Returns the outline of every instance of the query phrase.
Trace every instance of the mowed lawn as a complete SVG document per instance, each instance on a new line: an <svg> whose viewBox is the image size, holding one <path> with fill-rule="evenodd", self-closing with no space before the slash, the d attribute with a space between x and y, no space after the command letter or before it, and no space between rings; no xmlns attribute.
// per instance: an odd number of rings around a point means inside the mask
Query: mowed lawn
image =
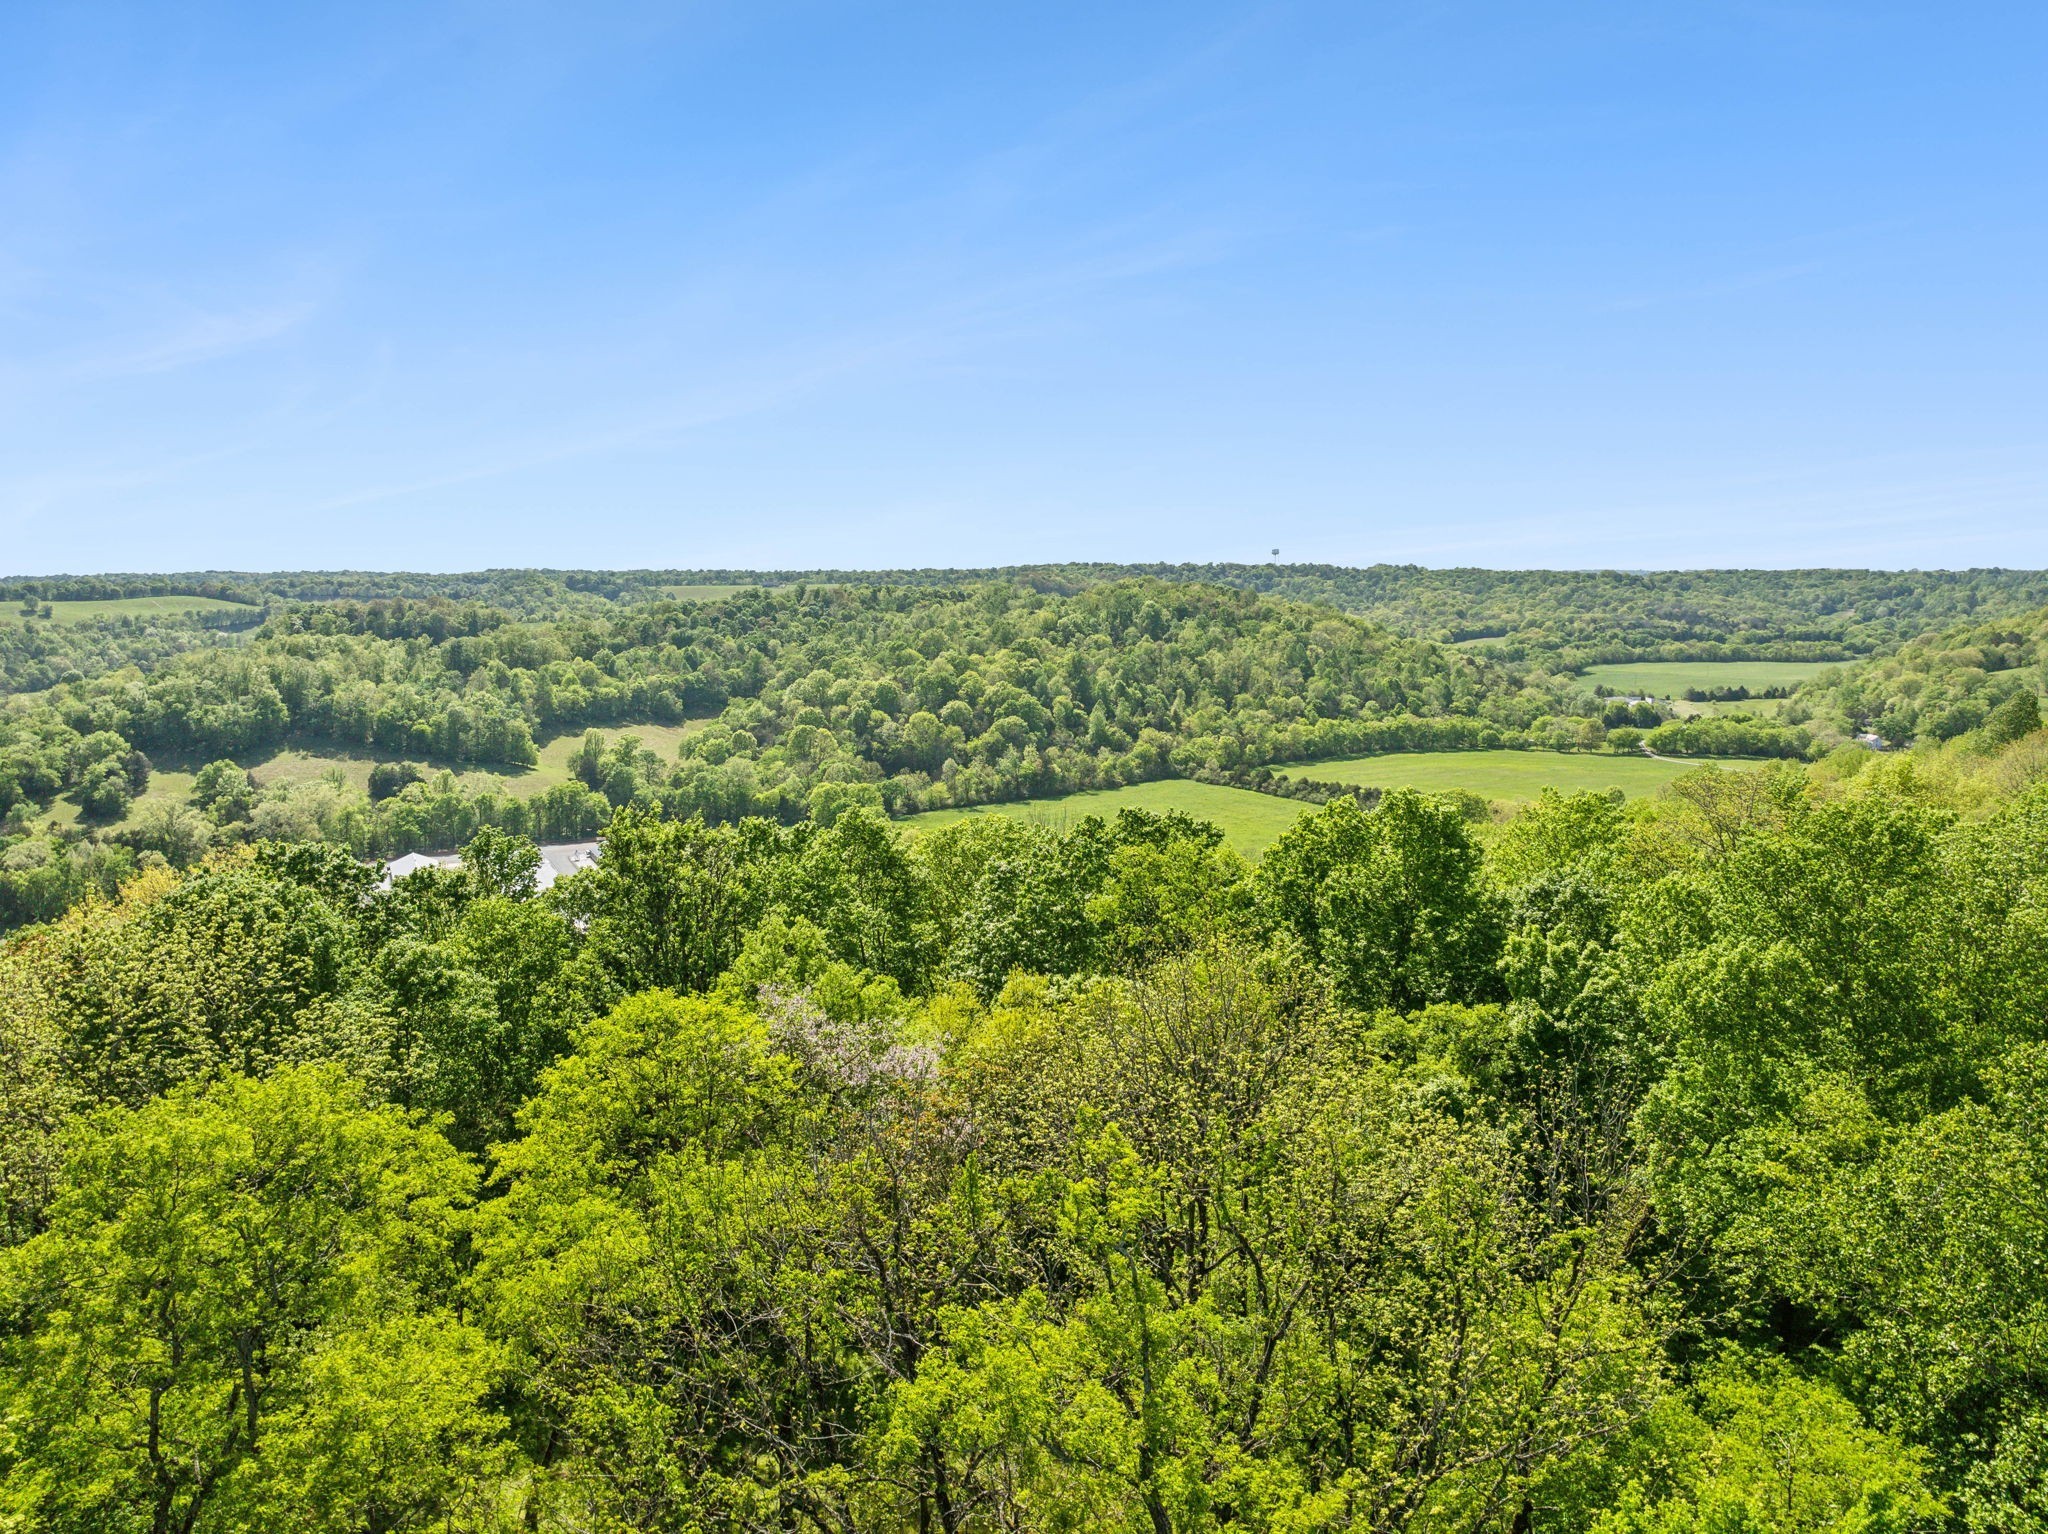
<svg viewBox="0 0 2048 1534"><path fill-rule="evenodd" d="M51 601L52 618L34 620L70 625L121 617L157 617L207 612L235 612L255 619L260 610L248 604L207 597L169 595L99 600ZM0 622L23 623L19 601L0 602Z"/></svg>
<svg viewBox="0 0 2048 1534"><path fill-rule="evenodd" d="M1018 818L1064 830L1090 814L1110 818L1124 807L1159 812L1177 810L1212 823L1222 830L1227 844L1245 858L1258 858L1311 804L1242 789L1183 780L1163 780L1108 790L1083 792L1057 799L1012 802L927 812L907 817L896 823L911 830L930 830L974 816L993 815Z"/></svg>
<svg viewBox="0 0 2048 1534"><path fill-rule="evenodd" d="M1491 800L1516 802L1532 800L1546 787L1566 792L1619 788L1629 795L1646 794L1702 764L1695 761L1634 755L1520 750L1479 750L1471 751L1391 753L1360 758L1294 764L1278 769L1298 778L1384 788L1411 788L1428 791L1466 790Z"/></svg>

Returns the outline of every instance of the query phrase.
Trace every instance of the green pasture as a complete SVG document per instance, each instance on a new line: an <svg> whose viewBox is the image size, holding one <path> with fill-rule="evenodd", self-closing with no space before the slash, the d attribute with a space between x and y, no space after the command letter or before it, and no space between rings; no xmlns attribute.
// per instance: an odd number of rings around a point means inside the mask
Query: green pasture
<svg viewBox="0 0 2048 1534"><path fill-rule="evenodd" d="M119 824L131 824L144 805L156 802L188 803L196 776L195 772L153 768L147 790L134 801L128 814ZM44 825L54 828L79 824L81 817L80 808L68 793L53 800L42 818Z"/></svg>
<svg viewBox="0 0 2048 1534"><path fill-rule="evenodd" d="M912 830L932 830L973 816L998 814L1064 830L1091 814L1111 818L1121 809L1132 808L1161 812L1177 810L1212 823L1223 831L1227 844L1246 858L1258 858L1304 811L1315 807L1306 803L1232 787L1181 780L1162 780L1107 790L1083 792L1056 799L1012 802L932 811L904 818L897 823Z"/></svg>
<svg viewBox="0 0 2048 1534"><path fill-rule="evenodd" d="M1617 788L1631 796L1646 795L1703 763L1691 760L1618 754L1498 750L1490 751L1393 753L1361 758L1295 764L1279 769L1300 778L1392 789L1405 787L1432 792L1462 790L1508 804L1532 800L1546 787L1568 792ZM929 830L977 815L1003 815L1063 829L1091 814L1109 817L1125 806L1157 811L1178 810L1218 825L1230 846L1249 859L1259 856L1312 804L1237 788L1175 779L1041 800L1019 801L927 812L903 818L898 824L913 830Z"/></svg>
<svg viewBox="0 0 2048 1534"><path fill-rule="evenodd" d="M125 617L143 618L187 615L202 612L236 612L254 618L260 610L250 605L207 597L169 595L99 600L51 601L51 618L32 621L72 625ZM0 622L18 624L24 621L19 600L0 601Z"/></svg>
<svg viewBox="0 0 2048 1534"><path fill-rule="evenodd" d="M1590 686L1604 683L1613 693L1678 699L1688 688L1708 689L1739 686L1750 688L1794 687L1843 662L1759 661L1680 661L1672 662L1637 662L1587 667L1581 677Z"/></svg>
<svg viewBox="0 0 2048 1534"><path fill-rule="evenodd" d="M1278 769L1298 778L1384 788L1410 788L1433 792L1465 790L1491 800L1514 802L1532 800L1546 787L1568 792L1619 788L1629 795L1644 795L1701 764L1696 761L1635 755L1519 750L1477 750L1469 751L1392 753L1351 759L1292 764Z"/></svg>

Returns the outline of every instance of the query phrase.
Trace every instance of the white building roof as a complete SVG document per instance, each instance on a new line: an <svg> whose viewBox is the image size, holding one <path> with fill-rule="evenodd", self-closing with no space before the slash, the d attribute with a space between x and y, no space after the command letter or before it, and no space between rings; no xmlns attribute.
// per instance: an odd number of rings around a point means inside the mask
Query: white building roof
<svg viewBox="0 0 2048 1534"><path fill-rule="evenodd" d="M539 849L541 853L541 863L536 876L536 890L541 891L548 889L556 880L595 865L600 844L595 841L542 845Z"/></svg>
<svg viewBox="0 0 2048 1534"><path fill-rule="evenodd" d="M559 879L595 865L600 844L595 841L540 845L541 861L536 873L536 891L545 891ZM408 853L386 863L379 887L388 890L394 882L427 867L456 869L462 867L459 854L434 854Z"/></svg>

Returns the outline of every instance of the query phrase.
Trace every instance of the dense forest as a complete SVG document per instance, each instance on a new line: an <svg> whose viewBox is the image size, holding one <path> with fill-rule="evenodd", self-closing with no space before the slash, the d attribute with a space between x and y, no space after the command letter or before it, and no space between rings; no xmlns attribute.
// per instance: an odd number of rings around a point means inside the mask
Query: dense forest
<svg viewBox="0 0 2048 1534"><path fill-rule="evenodd" d="M2048 572L1993 569L1960 571L1774 570L1680 571L1537 571L1390 566L1273 564L1044 565L984 571L919 571L880 576L850 572L704 572L697 580L946 582L996 578L1063 592L1136 577L1215 584L1338 608L1402 632L1468 645L1505 662L1543 661L1553 670L1637 659L1844 659L1889 650L1907 638L1968 619L2004 616L2048 604ZM683 572L664 572L671 583L692 578Z"/></svg>
<svg viewBox="0 0 2048 1534"><path fill-rule="evenodd" d="M1180 567L1180 578L1207 580L1351 611L1399 631L1472 644L1481 652L1512 663L1544 658L1555 670L1636 659L1841 659L1887 651L1910 637L1967 620L2009 615L2048 604L2048 572L2007 570L1885 572L1852 570L1568 571L1434 570L1411 566L1275 566Z"/></svg>
<svg viewBox="0 0 2048 1534"><path fill-rule="evenodd" d="M534 849L485 829L458 871L427 869L385 890L339 847L261 841L140 874L0 951L0 1527L43 1530L928 1530L2027 1531L2048 1517L2048 731L2000 747L1696 772L1655 800L1551 795L1497 829L1413 791L1312 810L1254 867L1198 821L1131 812L1058 830L986 817L909 839L858 805L825 824L615 814L597 867L534 895Z"/></svg>
<svg viewBox="0 0 2048 1534"><path fill-rule="evenodd" d="M247 613L124 616L88 623L53 623L24 618L25 609L0 610L0 700L11 694L36 692L129 667L149 669L167 659L193 649L228 645L263 621L264 610L252 607Z"/></svg>

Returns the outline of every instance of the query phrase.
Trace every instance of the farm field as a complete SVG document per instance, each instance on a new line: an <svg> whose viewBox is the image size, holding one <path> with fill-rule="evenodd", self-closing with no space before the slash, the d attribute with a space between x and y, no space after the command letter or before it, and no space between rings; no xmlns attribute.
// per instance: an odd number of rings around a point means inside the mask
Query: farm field
<svg viewBox="0 0 2048 1534"><path fill-rule="evenodd" d="M101 600L51 601L52 617L42 622L73 625L112 618L177 616L200 612L233 612L255 617L260 610L250 605L215 598L169 595ZM19 602L0 603L0 622L18 624L23 622Z"/></svg>
<svg viewBox="0 0 2048 1534"><path fill-rule="evenodd" d="M1588 667L1581 675L1589 685L1603 683L1616 694L1646 695L1661 699L1677 697L1689 688L1747 687L1753 690L1766 687L1793 687L1843 662L1752 661L1683 661L1679 662L1636 662Z"/></svg>
<svg viewBox="0 0 2048 1534"><path fill-rule="evenodd" d="M1293 764L1280 769L1298 777L1390 789L1405 787L1428 791L1465 790L1492 800L1527 801L1547 787L1564 792L1618 788L1631 795L1646 794L1701 764L1697 761L1632 755L1512 750L1391 753L1354 759Z"/></svg>
<svg viewBox="0 0 2048 1534"><path fill-rule="evenodd" d="M1619 788L1631 796L1646 794L1704 763L1686 759L1588 753L1498 750L1494 751L1392 753L1356 759L1296 764L1280 769L1301 777L1384 788L1408 787L1426 791L1463 790L1508 803L1532 800L1546 786L1565 792ZM1173 779L1067 796L934 811L902 818L897 824L912 830L932 829L976 815L997 814L1062 828L1090 814L1109 816L1126 807L1158 811L1178 810L1214 823L1224 831L1227 844L1247 858L1256 858L1312 804L1232 787Z"/></svg>
<svg viewBox="0 0 2048 1534"><path fill-rule="evenodd" d="M1023 801L932 811L904 818L896 824L912 830L930 830L974 816L999 814L1062 829L1091 814L1110 817L1123 808L1182 812L1213 823L1224 832L1226 844L1246 858L1256 859L1305 811L1316 807L1304 802L1227 786L1172 779L1076 794L1057 799Z"/></svg>

